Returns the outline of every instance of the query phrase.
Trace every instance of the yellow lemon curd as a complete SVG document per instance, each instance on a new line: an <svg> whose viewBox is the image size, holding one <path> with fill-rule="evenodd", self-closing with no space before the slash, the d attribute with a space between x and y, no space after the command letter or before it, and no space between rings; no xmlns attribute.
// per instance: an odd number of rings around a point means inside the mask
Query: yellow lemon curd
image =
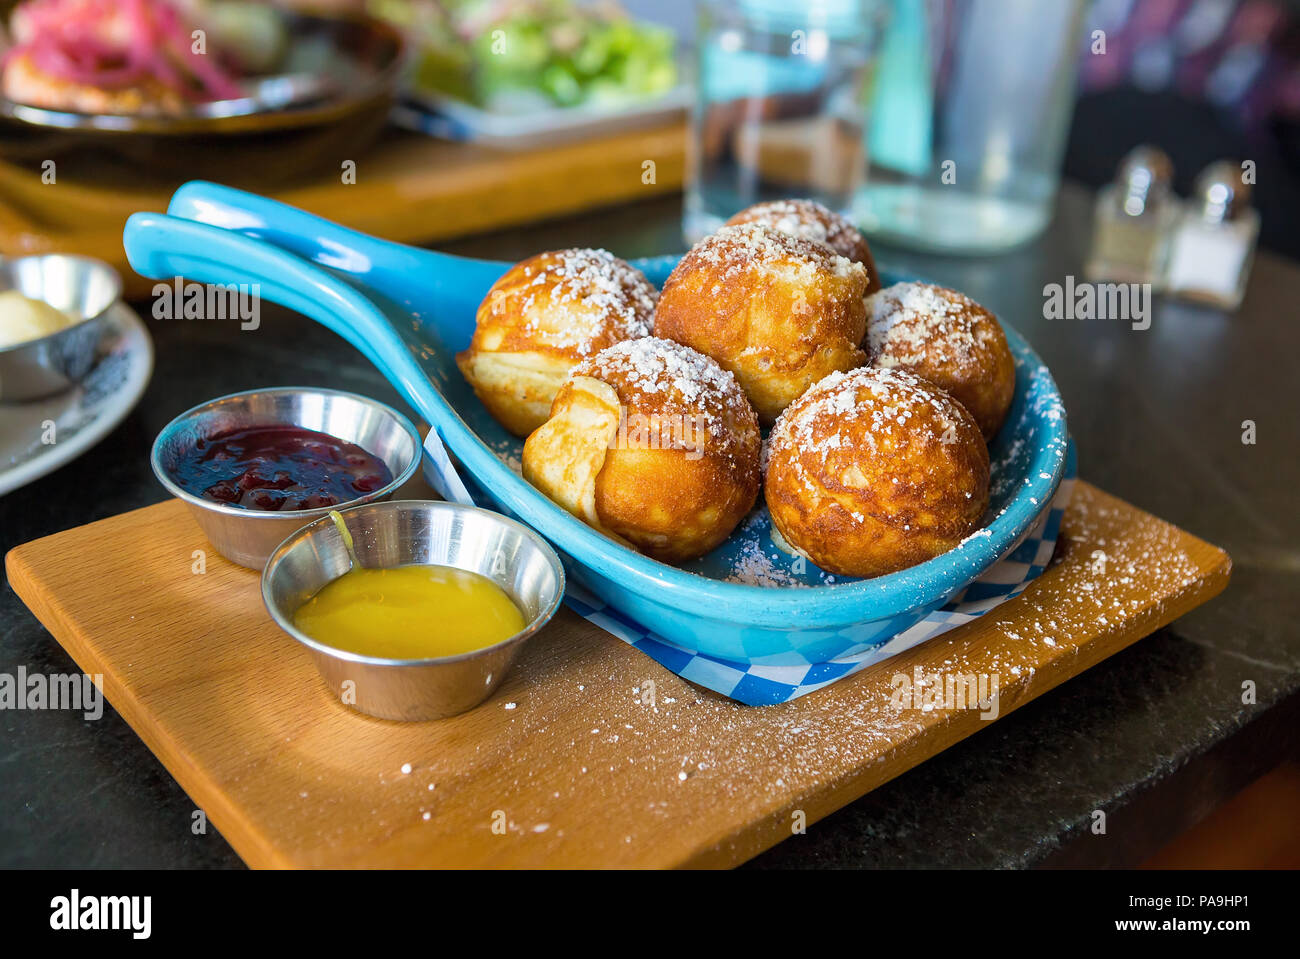
<svg viewBox="0 0 1300 959"><path fill-rule="evenodd" d="M295 612L292 622L299 631L331 648L381 658L410 659L452 656L489 647L525 629L524 615L504 590L482 574L446 566L412 565L385 569L355 567L325 586Z"/></svg>

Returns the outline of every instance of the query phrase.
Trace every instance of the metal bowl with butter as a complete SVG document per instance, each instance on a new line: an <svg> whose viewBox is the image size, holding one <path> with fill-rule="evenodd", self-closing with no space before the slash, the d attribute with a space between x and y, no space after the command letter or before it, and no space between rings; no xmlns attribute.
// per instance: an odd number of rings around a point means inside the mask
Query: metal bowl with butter
<svg viewBox="0 0 1300 959"><path fill-rule="evenodd" d="M104 330L106 314L121 295L121 278L111 266L93 258L63 254L45 254L13 258L0 258L0 402L9 403L38 399L70 388L90 371Z"/></svg>

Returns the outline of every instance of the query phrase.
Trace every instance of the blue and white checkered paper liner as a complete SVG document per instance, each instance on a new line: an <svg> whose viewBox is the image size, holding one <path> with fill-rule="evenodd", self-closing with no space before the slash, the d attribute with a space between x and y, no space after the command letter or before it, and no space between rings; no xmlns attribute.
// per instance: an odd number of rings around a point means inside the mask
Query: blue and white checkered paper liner
<svg viewBox="0 0 1300 959"><path fill-rule="evenodd" d="M1051 504L1012 550L948 603L913 626L874 646L824 662L790 665L766 665L725 660L694 651L646 629L621 612L608 606L570 579L565 603L585 619L638 649L683 678L750 706L770 705L789 701L824 687L970 621L1019 595L1050 563L1058 539L1062 517L1072 494L1076 473L1076 456L1071 442L1065 476Z"/></svg>

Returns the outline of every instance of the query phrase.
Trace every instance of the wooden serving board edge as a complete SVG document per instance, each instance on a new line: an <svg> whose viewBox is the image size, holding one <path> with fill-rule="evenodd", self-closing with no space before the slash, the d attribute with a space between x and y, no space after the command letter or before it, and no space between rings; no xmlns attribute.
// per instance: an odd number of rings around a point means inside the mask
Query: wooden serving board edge
<svg viewBox="0 0 1300 959"><path fill-rule="evenodd" d="M924 737L908 739L889 763L876 763L824 786L820 791L781 808L764 823L738 830L716 845L679 864L683 868L729 868L742 863L777 845L790 835L791 814L796 808L803 810L810 825L822 819L974 734L963 727L961 715L954 715L936 732ZM1188 536L1219 554L1219 561L1208 575L1178 597L1178 603L1157 602L1131 619L1076 646L1075 669L1054 663L1051 670L1038 669L1030 676L1000 690L999 720L1172 622L1221 593L1229 583L1232 564L1228 553L1183 531ZM885 661L892 672L909 673L914 665L924 660L925 642Z"/></svg>
<svg viewBox="0 0 1300 959"><path fill-rule="evenodd" d="M33 573L20 546L10 550L6 557L6 573L12 588L86 675L102 677L101 690L105 697L230 844L251 867L290 868L294 865L282 857L271 841L256 830L247 828L247 819L239 814L229 795L222 790L209 788L209 781L191 759L182 745L149 720L147 708L99 659L81 640L70 616L56 597L48 599L34 586ZM154 508L149 506L108 517L77 528L82 529L112 523Z"/></svg>

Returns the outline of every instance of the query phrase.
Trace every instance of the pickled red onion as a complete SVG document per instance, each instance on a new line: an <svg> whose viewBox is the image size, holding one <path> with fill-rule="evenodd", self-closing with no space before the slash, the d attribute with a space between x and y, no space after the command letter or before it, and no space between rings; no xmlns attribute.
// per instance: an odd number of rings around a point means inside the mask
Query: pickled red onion
<svg viewBox="0 0 1300 959"><path fill-rule="evenodd" d="M0 66L19 56L28 56L40 70L59 80L107 89L122 89L152 81L188 99L203 100L228 99L239 96L240 90L235 78L218 63L214 52L201 54L193 50L192 24L184 23L174 5L166 0L28 0L16 8L11 21L15 43L0 60Z"/></svg>

